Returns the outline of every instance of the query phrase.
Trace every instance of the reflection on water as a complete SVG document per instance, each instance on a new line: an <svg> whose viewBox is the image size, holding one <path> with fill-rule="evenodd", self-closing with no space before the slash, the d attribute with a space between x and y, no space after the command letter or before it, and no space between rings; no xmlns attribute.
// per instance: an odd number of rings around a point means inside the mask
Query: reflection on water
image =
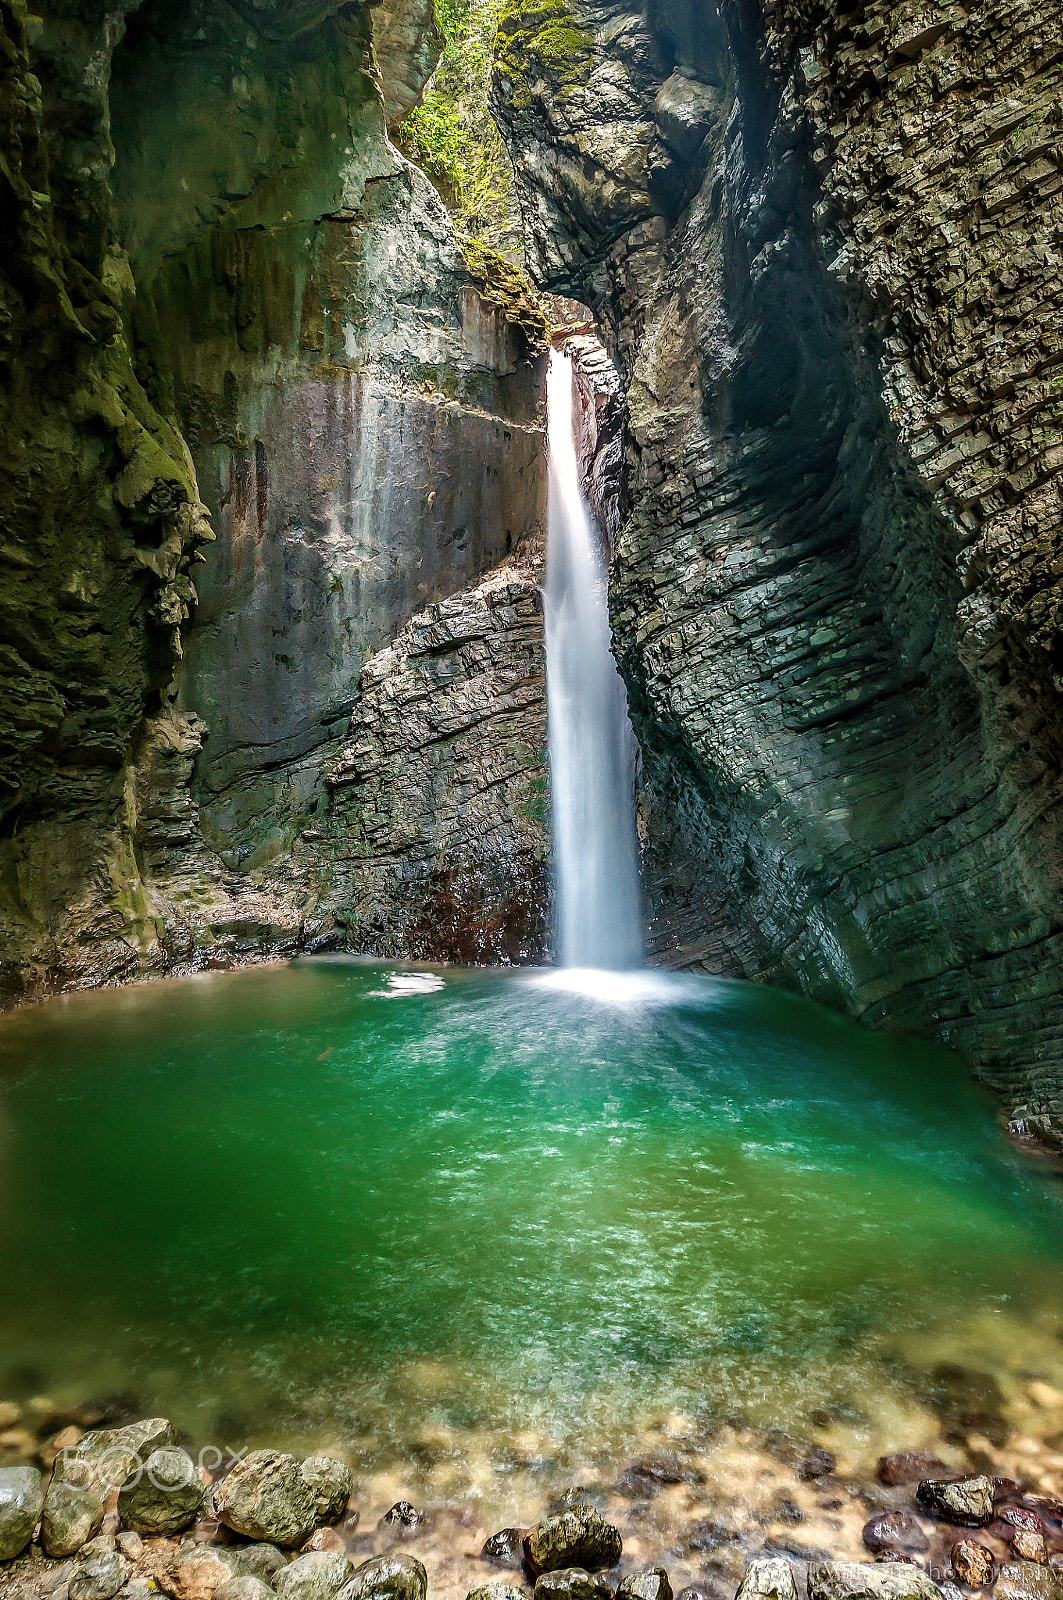
<svg viewBox="0 0 1063 1600"><path fill-rule="evenodd" d="M534 1514L549 1483L633 1457L666 1437L715 1456L745 1428L799 1430L857 1462L891 1446L930 1442L947 1451L950 1422L931 1375L949 1362L992 1374L1012 1442L1063 1425L1027 1412L1031 1382L1063 1389L1059 1187L1025 1167L1001 1141L990 1107L946 1051L868 1033L794 998L754 986L650 973L411 971L328 958L77 998L17 1013L0 1027L0 1382L33 1383L61 1402L132 1389L144 1413L167 1413L197 1441L329 1446L407 1491L470 1498L505 1515Z"/></svg>

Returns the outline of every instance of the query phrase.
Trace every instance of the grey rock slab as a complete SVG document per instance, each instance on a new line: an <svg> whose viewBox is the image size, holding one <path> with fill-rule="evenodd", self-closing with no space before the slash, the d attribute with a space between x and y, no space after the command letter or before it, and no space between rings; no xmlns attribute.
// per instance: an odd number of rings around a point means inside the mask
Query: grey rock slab
<svg viewBox="0 0 1063 1600"><path fill-rule="evenodd" d="M97 1487L83 1487L66 1481L53 1479L44 1498L41 1521L41 1544L47 1556L60 1557L74 1554L97 1533L102 1523L105 1509L105 1497Z"/></svg>
<svg viewBox="0 0 1063 1600"><path fill-rule="evenodd" d="M122 1558L113 1549L104 1553L94 1554L79 1562L70 1578L69 1587L70 1600L112 1600L124 1584L127 1568Z"/></svg>
<svg viewBox="0 0 1063 1600"><path fill-rule="evenodd" d="M808 1600L941 1600L941 1591L921 1569L909 1562L865 1563L825 1561L811 1563L808 1570Z"/></svg>
<svg viewBox="0 0 1063 1600"><path fill-rule="evenodd" d="M950 1480L924 1479L919 1484L916 1495L919 1505L950 1522L960 1525L977 1526L988 1524L993 1519L993 1484L986 1475Z"/></svg>
<svg viewBox="0 0 1063 1600"><path fill-rule="evenodd" d="M343 1517L353 1490L353 1474L346 1464L336 1459L322 1456L314 1456L303 1460L300 1473L310 1485L315 1495L315 1515L317 1523L332 1523Z"/></svg>
<svg viewBox="0 0 1063 1600"><path fill-rule="evenodd" d="M618 1529L605 1521L600 1512L593 1506L577 1505L557 1516L549 1518L530 1531L525 1542L525 1553L533 1570L541 1573L579 1568L592 1572L615 1566L622 1552L622 1540Z"/></svg>
<svg viewBox="0 0 1063 1600"><path fill-rule="evenodd" d="M286 1600L330 1600L351 1576L354 1570L353 1565L345 1555L333 1552L319 1551L301 1555L276 1575L275 1592Z"/></svg>
<svg viewBox="0 0 1063 1600"><path fill-rule="evenodd" d="M797 1600L797 1587L792 1568L789 1562L780 1558L751 1560L747 1565L735 1600Z"/></svg>
<svg viewBox="0 0 1063 1600"><path fill-rule="evenodd" d="M253 1539L264 1540L286 1547L295 1547L302 1543L313 1529L316 1517L316 1497L314 1488L304 1476L295 1457L281 1452L264 1450L253 1452L239 1462L215 1489L214 1502L219 1519L232 1530Z"/></svg>
<svg viewBox="0 0 1063 1600"><path fill-rule="evenodd" d="M168 1536L188 1528L196 1521L203 1504L205 1489L187 1452L180 1448L164 1447L154 1451L126 1480L119 1494L118 1510L122 1523L140 1534L152 1536Z"/></svg>
<svg viewBox="0 0 1063 1600"><path fill-rule="evenodd" d="M20 1554L32 1537L32 1533L43 1504L42 1475L34 1468L27 1466L0 1468L0 1561L7 1561Z"/></svg>
<svg viewBox="0 0 1063 1600"><path fill-rule="evenodd" d="M1063 1600L1063 1575L1044 1565L1026 1561L1001 1562L993 1595L1001 1600Z"/></svg>
<svg viewBox="0 0 1063 1600"><path fill-rule="evenodd" d="M373 1558L361 1564L339 1592L343 1600L373 1600L377 1597L387 1597L391 1600L425 1600L427 1589L427 1573L422 1563L411 1556L390 1555Z"/></svg>

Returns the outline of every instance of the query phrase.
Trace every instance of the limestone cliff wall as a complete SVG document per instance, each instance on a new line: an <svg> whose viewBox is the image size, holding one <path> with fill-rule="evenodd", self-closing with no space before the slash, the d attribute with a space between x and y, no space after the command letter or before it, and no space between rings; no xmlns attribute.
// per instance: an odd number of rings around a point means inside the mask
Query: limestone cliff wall
<svg viewBox="0 0 1063 1600"><path fill-rule="evenodd" d="M611 591L614 632L645 762L642 819L658 959L789 983L871 1022L932 1031L963 1049L1000 1091L1051 1104L1063 1088L1063 906L1061 902L1060 379L1060 13L1040 0L936 7L794 3L575 4L527 11L522 69L501 52L493 94L516 164L525 224L541 283L586 301L605 328L627 392L628 423Z"/></svg>
<svg viewBox="0 0 1063 1600"><path fill-rule="evenodd" d="M368 946L352 902L377 904L332 869L347 833L364 840L355 783L344 788L343 823L331 820L327 771L351 733L363 667L423 608L469 590L509 559L533 560L543 523L542 359L521 326L479 293L435 191L389 142L387 126L418 98L438 48L430 6L393 0L378 8L287 0L251 5L148 0L113 11L70 0L33 22L9 6L3 137L19 183L3 197L18 246L4 290L4 447L11 469L0 493L5 568L0 706L7 785L0 853L0 957L5 998L306 948ZM499 953L537 948L531 884L546 852L533 716L526 729L528 824L482 886ZM427 905L447 875L482 873L484 834L514 799L508 727L496 756L506 779L492 785L491 717L483 697L479 769L487 787L475 836L451 827L437 862L422 840L404 892L402 927L433 924ZM464 753L440 738L432 767L437 797L469 781ZM388 949L435 953L427 933L405 946L395 930ZM375 835L390 866L413 846ZM530 647L518 629L511 639L521 663ZM491 640L497 670L507 630Z"/></svg>

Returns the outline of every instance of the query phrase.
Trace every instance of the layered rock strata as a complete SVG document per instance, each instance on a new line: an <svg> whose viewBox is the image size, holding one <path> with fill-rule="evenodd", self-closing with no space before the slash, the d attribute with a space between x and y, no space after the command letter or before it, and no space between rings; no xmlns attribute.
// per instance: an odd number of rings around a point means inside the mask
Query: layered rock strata
<svg viewBox="0 0 1063 1600"><path fill-rule="evenodd" d="M652 10L574 0L564 61L546 40L521 73L500 53L493 94L515 161L526 229L541 284L586 301L601 321L622 376L629 412L622 489L629 505L615 544L611 596L616 642L644 758L643 826L659 959L784 982L871 1022L932 1031L966 1051L989 1082L1050 1111L1063 1083L1059 581L1061 206L1058 12L1033 0L1001 7L727 3L706 13L675 1Z"/></svg>

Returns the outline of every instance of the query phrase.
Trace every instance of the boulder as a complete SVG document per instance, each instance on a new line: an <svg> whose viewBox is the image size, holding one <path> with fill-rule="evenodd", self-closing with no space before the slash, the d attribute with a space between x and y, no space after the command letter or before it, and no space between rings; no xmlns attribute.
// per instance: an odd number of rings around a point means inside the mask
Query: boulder
<svg viewBox="0 0 1063 1600"><path fill-rule="evenodd" d="M203 1545L187 1542L158 1568L154 1575L157 1587L175 1600L211 1600L216 1590L231 1578L245 1575L240 1552L229 1547Z"/></svg>
<svg viewBox="0 0 1063 1600"><path fill-rule="evenodd" d="M274 1590L262 1578L249 1574L228 1578L214 1592L214 1600L275 1600Z"/></svg>
<svg viewBox="0 0 1063 1600"><path fill-rule="evenodd" d="M1044 1565L1023 1561L1000 1563L994 1594L994 1600L1063 1600L1063 1575Z"/></svg>
<svg viewBox="0 0 1063 1600"><path fill-rule="evenodd" d="M810 1563L807 1580L809 1600L942 1600L941 1590L920 1568L910 1562L866 1563L824 1561Z"/></svg>
<svg viewBox="0 0 1063 1600"><path fill-rule="evenodd" d="M268 1543L256 1543L239 1547L239 1558L244 1572L257 1577L272 1587L276 1576L286 1565L285 1557L276 1545Z"/></svg>
<svg viewBox="0 0 1063 1600"><path fill-rule="evenodd" d="M736 1600L797 1600L797 1589L793 1571L788 1561L780 1558L751 1560L746 1566Z"/></svg>
<svg viewBox="0 0 1063 1600"><path fill-rule="evenodd" d="M425 1600L427 1589L427 1573L421 1562L409 1556L391 1555L373 1558L361 1564L339 1592L342 1600L384 1600Z"/></svg>
<svg viewBox="0 0 1063 1600"><path fill-rule="evenodd" d="M540 1573L570 1569L581 1569L592 1572L612 1567L619 1561L622 1551L622 1540L618 1529L605 1521L597 1509L588 1505L576 1505L557 1516L549 1518L531 1530L524 1541L525 1556L533 1572Z"/></svg>
<svg viewBox="0 0 1063 1600"><path fill-rule="evenodd" d="M886 1486L897 1486L917 1482L926 1478L939 1478L947 1475L949 1471L948 1465L929 1452L906 1451L883 1456L879 1458L877 1470L879 1481Z"/></svg>
<svg viewBox="0 0 1063 1600"><path fill-rule="evenodd" d="M656 1567L625 1576L617 1587L616 1594L624 1600L674 1600L667 1572L662 1567Z"/></svg>
<svg viewBox="0 0 1063 1600"><path fill-rule="evenodd" d="M483 1545L480 1554L482 1560L490 1561L502 1566L518 1569L523 1565L524 1554L523 1545L529 1530L525 1528L505 1528L490 1536Z"/></svg>
<svg viewBox="0 0 1063 1600"><path fill-rule="evenodd" d="M554 1569L542 1574L536 1580L533 1600L603 1600L608 1591L585 1569L577 1568Z"/></svg>
<svg viewBox="0 0 1063 1600"><path fill-rule="evenodd" d="M349 1467L341 1461L326 1456L314 1456L303 1460L301 1467L301 1473L313 1490L315 1498L315 1520L319 1523L335 1523L344 1516L353 1490L353 1476Z"/></svg>
<svg viewBox="0 0 1063 1600"><path fill-rule="evenodd" d="M955 1524L970 1526L984 1526L993 1519L993 1484L987 1476L980 1476L946 1480L925 1479L920 1482L916 1494L917 1501L923 1509Z"/></svg>
<svg viewBox="0 0 1063 1600"><path fill-rule="evenodd" d="M929 1540L917 1519L904 1511L892 1511L873 1516L865 1525L862 1532L863 1542L868 1549L875 1553L887 1549L899 1549L911 1552L923 1552L929 1548Z"/></svg>
<svg viewBox="0 0 1063 1600"><path fill-rule="evenodd" d="M7 1561L20 1554L29 1542L43 1505L42 1475L35 1468L28 1466L0 1468L0 1561Z"/></svg>
<svg viewBox="0 0 1063 1600"><path fill-rule="evenodd" d="M69 1581L69 1600L113 1600L125 1581L126 1567L121 1556L113 1550L89 1556L78 1563Z"/></svg>
<svg viewBox="0 0 1063 1600"><path fill-rule="evenodd" d="M64 1448L57 1457L53 1469L53 1478L106 1493L119 1490L138 1464L143 1464L155 1450L179 1445L178 1435L171 1422L164 1418L150 1418L120 1428L98 1429L83 1435L76 1444Z"/></svg>
<svg viewBox="0 0 1063 1600"><path fill-rule="evenodd" d="M674 1456L661 1455L636 1461L620 1474L616 1484L617 1492L631 1498L648 1498L658 1493L662 1487L685 1483L704 1483L704 1472Z"/></svg>
<svg viewBox="0 0 1063 1600"><path fill-rule="evenodd" d="M410 1503L405 1501L396 1502L379 1520L378 1528L383 1531L389 1531L395 1536L402 1537L407 1534L412 1535L427 1522L426 1516Z"/></svg>
<svg viewBox="0 0 1063 1600"><path fill-rule="evenodd" d="M152 1452L143 1466L138 1466L126 1480L119 1494L118 1511L123 1524L141 1534L154 1537L171 1535L188 1528L196 1521L203 1503L205 1488L188 1453L181 1448L163 1447Z"/></svg>
<svg viewBox="0 0 1063 1600"><path fill-rule="evenodd" d="M96 1534L102 1524L105 1510L105 1497L98 1487L81 1487L69 1482L53 1479L44 1498L41 1520L41 1544L46 1555L55 1558L74 1554Z"/></svg>
<svg viewBox="0 0 1063 1600"><path fill-rule="evenodd" d="M330 1600L351 1576L354 1570L353 1565L345 1554L319 1551L302 1554L277 1574L274 1585L276 1593L285 1600Z"/></svg>
<svg viewBox="0 0 1063 1600"><path fill-rule="evenodd" d="M992 1581L994 1573L994 1562L992 1553L986 1546L975 1540L961 1540L952 1547L950 1561L953 1573L959 1582L969 1587L984 1587Z"/></svg>
<svg viewBox="0 0 1063 1600"><path fill-rule="evenodd" d="M1012 1549L1015 1556L1023 1560L1045 1565L1048 1563L1048 1551L1045 1537L1042 1532L1019 1528L1015 1530L1012 1540Z"/></svg>
<svg viewBox="0 0 1063 1600"><path fill-rule="evenodd" d="M253 1452L240 1461L214 1490L215 1508L220 1520L233 1531L255 1540L263 1540L288 1548L300 1545L313 1529L316 1517L316 1495L314 1487L303 1475L296 1457L280 1452L264 1450Z"/></svg>
<svg viewBox="0 0 1063 1600"><path fill-rule="evenodd" d="M466 1600L529 1600L529 1591L512 1582L498 1581L479 1586L468 1593Z"/></svg>

